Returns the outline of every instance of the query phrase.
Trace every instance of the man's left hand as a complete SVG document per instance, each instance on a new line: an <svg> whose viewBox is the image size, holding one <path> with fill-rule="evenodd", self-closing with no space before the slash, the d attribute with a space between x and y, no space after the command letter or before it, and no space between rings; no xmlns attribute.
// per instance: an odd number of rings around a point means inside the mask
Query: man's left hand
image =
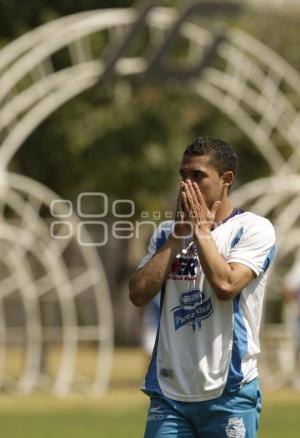
<svg viewBox="0 0 300 438"><path fill-rule="evenodd" d="M183 188L181 193L182 199L182 204L184 208L186 215L190 220L194 230L194 235L199 237L202 235L207 235L210 231L215 222L216 215L217 211L221 204L221 201L216 201L213 205L211 209L209 209L204 199L200 189L198 185L187 179L183 184Z"/></svg>

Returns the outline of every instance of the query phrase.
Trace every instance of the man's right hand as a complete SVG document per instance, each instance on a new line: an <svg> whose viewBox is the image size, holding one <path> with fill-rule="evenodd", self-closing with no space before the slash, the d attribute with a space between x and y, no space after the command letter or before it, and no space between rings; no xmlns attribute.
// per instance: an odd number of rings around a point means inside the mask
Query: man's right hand
<svg viewBox="0 0 300 438"><path fill-rule="evenodd" d="M175 226L173 232L173 236L179 239L187 238L193 236L193 229L192 224L190 220L187 216L185 211L184 210L182 202L182 197L183 185L184 184L180 183L179 193L178 193L176 210L175 221Z"/></svg>

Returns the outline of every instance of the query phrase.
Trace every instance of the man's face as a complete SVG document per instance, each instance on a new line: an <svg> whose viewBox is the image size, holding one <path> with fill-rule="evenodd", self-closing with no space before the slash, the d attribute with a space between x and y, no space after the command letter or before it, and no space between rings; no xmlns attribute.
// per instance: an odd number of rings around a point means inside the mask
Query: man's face
<svg viewBox="0 0 300 438"><path fill-rule="evenodd" d="M219 200L222 200L224 193L224 180L222 175L220 176L216 169L209 164L209 157L205 155L201 156L184 156L180 168L180 174L183 181L189 179L193 182L196 182L199 187L205 201L208 207L211 208L214 203Z"/></svg>

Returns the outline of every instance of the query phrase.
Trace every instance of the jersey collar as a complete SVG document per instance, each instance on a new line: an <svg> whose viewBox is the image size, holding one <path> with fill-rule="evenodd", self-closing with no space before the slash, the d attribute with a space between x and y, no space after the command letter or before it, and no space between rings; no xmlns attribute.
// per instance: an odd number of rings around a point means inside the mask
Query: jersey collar
<svg viewBox="0 0 300 438"><path fill-rule="evenodd" d="M230 219L235 216L241 214L245 212L246 211L241 208L234 208L230 214L222 221L217 223L217 224L212 226L211 231L212 231L220 225L224 224L225 223Z"/></svg>

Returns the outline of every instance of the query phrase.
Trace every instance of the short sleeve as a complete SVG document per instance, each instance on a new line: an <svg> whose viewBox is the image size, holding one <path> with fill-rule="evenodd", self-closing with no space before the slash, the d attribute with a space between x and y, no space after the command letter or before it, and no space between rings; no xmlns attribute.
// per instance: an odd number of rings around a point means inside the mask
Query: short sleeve
<svg viewBox="0 0 300 438"><path fill-rule="evenodd" d="M270 221L264 218L258 216L252 222L241 226L231 242L231 248L225 260L229 263L236 262L249 267L258 276L259 274L267 271L275 255L275 231Z"/></svg>
<svg viewBox="0 0 300 438"><path fill-rule="evenodd" d="M148 262L153 256L163 245L169 236L172 230L173 225L173 221L165 221L160 224L154 232L150 240L148 247L147 253L144 257L140 262L137 269L139 269L146 265Z"/></svg>

